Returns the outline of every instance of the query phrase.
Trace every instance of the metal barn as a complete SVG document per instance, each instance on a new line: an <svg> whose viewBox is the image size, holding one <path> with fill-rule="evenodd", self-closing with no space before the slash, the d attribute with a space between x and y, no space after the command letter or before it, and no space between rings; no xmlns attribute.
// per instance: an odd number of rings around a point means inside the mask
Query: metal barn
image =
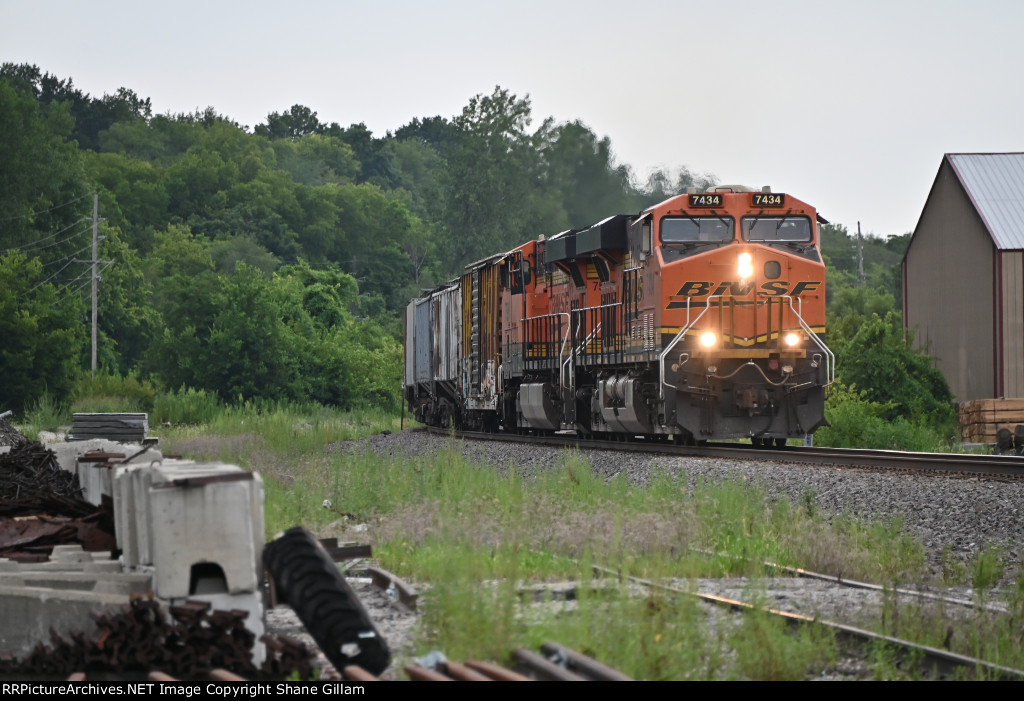
<svg viewBox="0 0 1024 701"><path fill-rule="evenodd" d="M907 329L916 329L916 344L937 358L937 365L947 379L957 402L986 398L1024 397L1024 153L945 154L902 263L904 320Z"/></svg>

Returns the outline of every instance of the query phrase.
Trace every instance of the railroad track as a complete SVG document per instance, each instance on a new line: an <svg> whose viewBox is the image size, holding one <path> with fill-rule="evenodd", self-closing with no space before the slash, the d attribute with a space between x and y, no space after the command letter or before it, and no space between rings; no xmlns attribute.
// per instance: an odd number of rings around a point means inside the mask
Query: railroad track
<svg viewBox="0 0 1024 701"><path fill-rule="evenodd" d="M709 443L699 446L684 446L665 441L640 438L624 441L614 441L580 437L574 434L534 435L456 431L425 426L425 430L435 435L450 436L472 440L513 442L559 447L630 452L644 452L652 454L742 460L774 461L815 465L826 465L897 472L904 471L919 473L924 472L954 476L989 477L1015 480L1024 479L1024 456L933 453L885 450L830 448L807 446L788 446L781 448L769 448L733 443Z"/></svg>
<svg viewBox="0 0 1024 701"><path fill-rule="evenodd" d="M599 565L591 565L596 574L627 580L634 584L653 589L658 589L680 597L693 597L705 603L740 613L749 613L757 611L780 618L792 626L818 626L832 632L840 642L866 650L875 645L882 645L895 654L901 666L916 668L923 678L942 680L954 679L961 675L975 675L983 679L1006 681L1024 681L1024 670L1014 669L976 658L847 625L802 614L779 610L713 594L690 591L680 587L630 576L623 577L619 572Z"/></svg>
<svg viewBox="0 0 1024 701"><path fill-rule="evenodd" d="M697 598L705 603L740 614L749 614L756 611L780 618L791 626L816 626L829 630L846 649L859 652L863 658L872 647L884 646L905 671L916 670L919 677L940 680L974 676L992 680L1024 680L1024 671L965 655L813 616L775 609L720 595L697 592L676 586L633 577L623 577L618 571L599 565L591 565L596 576L625 580L642 587L661 590L673 596ZM587 656L556 643L550 642L542 646L539 653L518 647L511 655L512 667L505 667L478 660L457 663L436 652L405 665L403 669L409 680L418 681L524 681L535 680L558 681L629 681L630 677ZM840 586L879 591L887 589L879 585L854 581L771 563L762 563L767 567L778 569L791 576L822 580ZM891 591L960 606L976 607L977 603L923 592L887 588ZM335 678L352 682L377 680L374 676L357 667L347 667ZM393 590L396 584L409 586L383 569L373 575L375 585L382 590Z"/></svg>

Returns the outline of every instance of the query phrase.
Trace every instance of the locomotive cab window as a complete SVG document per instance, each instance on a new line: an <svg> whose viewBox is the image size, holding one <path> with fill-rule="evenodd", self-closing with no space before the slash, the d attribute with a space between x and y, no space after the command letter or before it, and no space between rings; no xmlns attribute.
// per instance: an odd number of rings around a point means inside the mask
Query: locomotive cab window
<svg viewBox="0 0 1024 701"><path fill-rule="evenodd" d="M532 280L532 273L530 264L528 260L524 260L521 256L516 255L504 263L501 267L500 271L501 284L511 291L512 294L522 294L527 286Z"/></svg>
<svg viewBox="0 0 1024 701"><path fill-rule="evenodd" d="M754 216L742 218L741 222L742 240L752 242L785 242L808 243L812 241L813 235L810 218L802 216Z"/></svg>
<svg viewBox="0 0 1024 701"><path fill-rule="evenodd" d="M734 221L732 217L726 216L688 216L676 217L663 217L660 221L660 239L663 244L716 243L722 243L732 241L734 237Z"/></svg>

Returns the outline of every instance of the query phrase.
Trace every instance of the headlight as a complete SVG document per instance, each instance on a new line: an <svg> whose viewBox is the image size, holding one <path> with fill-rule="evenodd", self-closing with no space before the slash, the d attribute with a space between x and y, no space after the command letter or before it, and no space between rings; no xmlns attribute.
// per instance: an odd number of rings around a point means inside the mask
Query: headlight
<svg viewBox="0 0 1024 701"><path fill-rule="evenodd" d="M710 331L706 331L701 334L699 338L699 342L701 346L706 348L710 348L714 346L716 342L716 334Z"/></svg>
<svg viewBox="0 0 1024 701"><path fill-rule="evenodd" d="M785 345L792 347L797 345L801 341L800 336L796 333L790 332L785 335L784 339Z"/></svg>
<svg viewBox="0 0 1024 701"><path fill-rule="evenodd" d="M747 252L739 254L738 263L738 274L740 278L745 279L753 276L753 266L752 255Z"/></svg>

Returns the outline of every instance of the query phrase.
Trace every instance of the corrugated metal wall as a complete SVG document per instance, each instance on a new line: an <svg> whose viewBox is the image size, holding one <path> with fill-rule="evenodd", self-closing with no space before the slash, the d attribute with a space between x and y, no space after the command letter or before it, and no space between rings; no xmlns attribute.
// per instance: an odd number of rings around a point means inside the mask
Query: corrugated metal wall
<svg viewBox="0 0 1024 701"><path fill-rule="evenodd" d="M1003 384L1001 397L1024 397L1024 254L1020 251L1007 251L1000 254L1002 311L1002 352Z"/></svg>
<svg viewBox="0 0 1024 701"><path fill-rule="evenodd" d="M415 301L409 303L406 308L404 325L405 343L405 357L404 380L405 386L410 386L415 383L415 320L414 315L415 305Z"/></svg>
<svg viewBox="0 0 1024 701"><path fill-rule="evenodd" d="M461 349L462 297L459 288L454 286L436 293L432 296L434 341L434 379L441 381L456 381L459 377Z"/></svg>
<svg viewBox="0 0 1024 701"><path fill-rule="evenodd" d="M905 320L909 329L917 328L917 345L937 358L937 365L947 379L957 401L992 397L996 391L996 293L994 277L996 270L994 244L970 201L949 165L943 161L905 259Z"/></svg>
<svg viewBox="0 0 1024 701"><path fill-rule="evenodd" d="M415 350L415 366L414 377L415 381L429 383L432 378L432 329L431 316L432 306L429 298L416 300L414 312L414 322L416 343Z"/></svg>

